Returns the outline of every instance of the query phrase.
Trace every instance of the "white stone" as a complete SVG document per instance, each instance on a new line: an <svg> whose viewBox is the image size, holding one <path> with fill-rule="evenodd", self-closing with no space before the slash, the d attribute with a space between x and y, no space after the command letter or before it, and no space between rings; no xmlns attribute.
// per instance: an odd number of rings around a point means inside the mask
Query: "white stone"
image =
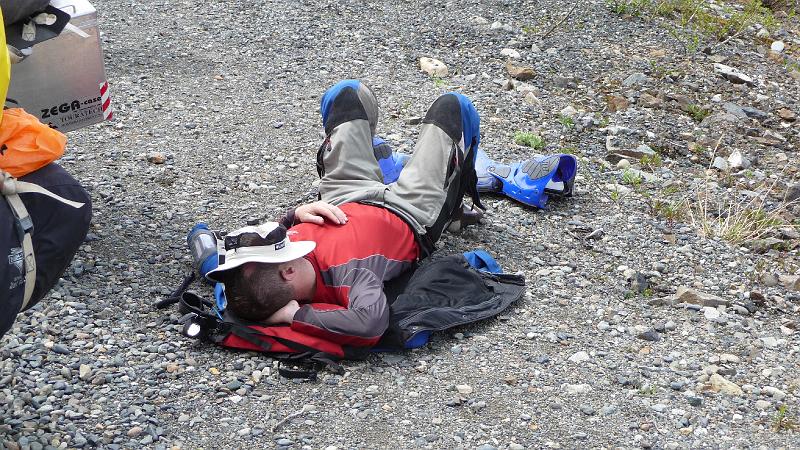
<svg viewBox="0 0 800 450"><path fill-rule="evenodd" d="M786 397L786 393L779 389L772 386L766 386L762 388L762 392L770 396L779 401Z"/></svg>
<svg viewBox="0 0 800 450"><path fill-rule="evenodd" d="M749 167L750 163L743 155L740 150L734 150L729 156L727 160L728 163L731 168L736 170L741 169L745 169Z"/></svg>
<svg viewBox="0 0 800 450"><path fill-rule="evenodd" d="M761 340L764 346L768 348L773 348L777 347L779 342L777 341L779 340L774 337L763 337L765 338L761 338Z"/></svg>
<svg viewBox="0 0 800 450"><path fill-rule="evenodd" d="M466 395L470 394L474 392L473 388L469 385L463 384L461 385L456 385L455 387L459 394Z"/></svg>
<svg viewBox="0 0 800 450"><path fill-rule="evenodd" d="M630 161L627 159L623 158L617 163L616 167L623 170L629 168L631 165Z"/></svg>
<svg viewBox="0 0 800 450"><path fill-rule="evenodd" d="M711 387L713 391L718 392L729 395L742 395L743 393L742 389L734 383L726 379L720 375L715 373L710 378Z"/></svg>
<svg viewBox="0 0 800 450"><path fill-rule="evenodd" d="M771 46L771 50L778 53L782 52L785 48L785 42L779 40L777 41L772 42Z"/></svg>
<svg viewBox="0 0 800 450"><path fill-rule="evenodd" d="M436 76L443 77L448 75L448 69L446 65L441 61L437 59L428 57L421 57L419 61L420 66L421 70L431 76Z"/></svg>
<svg viewBox="0 0 800 450"><path fill-rule="evenodd" d="M478 16L472 18L473 23L480 25L485 25L489 23L488 20L482 17Z"/></svg>
<svg viewBox="0 0 800 450"><path fill-rule="evenodd" d="M568 117L572 118L576 116L578 112L575 108L570 105L560 110L560 115L565 116L563 117Z"/></svg>
<svg viewBox="0 0 800 450"><path fill-rule="evenodd" d="M563 389L567 394L572 395L577 395L589 393L592 389L590 385L586 384L563 384Z"/></svg>
<svg viewBox="0 0 800 450"><path fill-rule="evenodd" d="M540 101L533 92L527 92L524 97L525 102L531 105L537 106L541 106L541 102Z"/></svg>
<svg viewBox="0 0 800 450"><path fill-rule="evenodd" d="M580 351L575 353L571 356L569 358L570 361L576 363L581 363L590 360L590 357L588 353L584 351Z"/></svg>
<svg viewBox="0 0 800 450"><path fill-rule="evenodd" d="M509 48L505 48L500 51L502 56L508 57L513 59L517 59L521 57L520 53L517 51L513 49Z"/></svg>
<svg viewBox="0 0 800 450"><path fill-rule="evenodd" d="M709 320L715 320L720 318L721 317L721 313L716 308L710 307L703 307L702 310L703 308L704 317Z"/></svg>
<svg viewBox="0 0 800 450"><path fill-rule="evenodd" d="M755 402L755 408L759 410L765 410L771 407L772 403L768 401L763 400L759 400Z"/></svg>

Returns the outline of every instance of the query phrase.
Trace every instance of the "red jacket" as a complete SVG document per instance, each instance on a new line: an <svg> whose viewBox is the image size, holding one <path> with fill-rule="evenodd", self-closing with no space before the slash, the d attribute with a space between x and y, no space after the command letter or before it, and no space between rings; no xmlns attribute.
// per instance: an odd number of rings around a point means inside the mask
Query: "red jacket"
<svg viewBox="0 0 800 450"><path fill-rule="evenodd" d="M337 225L327 222L323 225L304 223L290 227L289 240L311 240L317 243L315 250L306 256L314 267L317 274L315 295L311 303L303 305L295 315L291 328L296 331L322 338L344 345L357 346L371 346L377 343L388 326L389 308L383 290L383 282L395 278L410 267L419 257L419 249L412 231L404 221L384 208L358 203L351 203L339 206L349 219L345 225Z"/></svg>

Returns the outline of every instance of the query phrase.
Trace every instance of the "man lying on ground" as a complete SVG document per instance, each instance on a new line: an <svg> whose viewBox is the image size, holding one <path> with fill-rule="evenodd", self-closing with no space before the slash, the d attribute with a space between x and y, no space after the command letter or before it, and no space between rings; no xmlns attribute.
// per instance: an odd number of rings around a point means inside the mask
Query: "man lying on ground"
<svg viewBox="0 0 800 450"><path fill-rule="evenodd" d="M208 273L209 278L225 283L229 310L242 319L273 324L286 323L297 331L343 344L365 347L375 345L388 327L389 309L382 283L398 276L431 253L444 228L463 214L462 201L465 192L469 192L478 204L474 163L479 141L479 117L470 100L461 94L451 93L440 96L427 111L413 155L395 183L385 184L372 146L378 115L378 105L372 91L360 81L346 80L330 88L322 98L321 110L326 139L318 154L317 163L321 178L320 195L322 200L290 211L281 221L238 230L225 237L226 252L217 269Z"/></svg>

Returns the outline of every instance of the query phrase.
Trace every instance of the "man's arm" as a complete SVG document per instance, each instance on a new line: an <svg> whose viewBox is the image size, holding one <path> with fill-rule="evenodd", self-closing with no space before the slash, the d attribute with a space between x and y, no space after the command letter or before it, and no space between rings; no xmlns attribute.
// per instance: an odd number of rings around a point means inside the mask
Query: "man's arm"
<svg viewBox="0 0 800 450"><path fill-rule="evenodd" d="M353 269L346 274L337 288L349 297L348 309L319 309L309 305L300 306L294 315L291 324L293 330L326 339L337 343L360 347L373 346L378 342L388 326L389 318L389 308L383 290L383 283L372 271L365 269Z"/></svg>

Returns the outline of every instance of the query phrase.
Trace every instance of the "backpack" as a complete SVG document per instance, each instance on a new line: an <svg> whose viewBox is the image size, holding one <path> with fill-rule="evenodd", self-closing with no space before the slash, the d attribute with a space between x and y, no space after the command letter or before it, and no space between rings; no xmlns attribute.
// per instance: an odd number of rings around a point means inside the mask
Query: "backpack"
<svg viewBox="0 0 800 450"><path fill-rule="evenodd" d="M14 215L19 241L22 246L25 271L25 288L21 310L25 309L32 297L36 278L36 264L33 246L34 223L18 194L24 193L40 193L75 208L81 208L85 204L65 199L35 184L21 181L16 179L39 169L57 159L63 154L67 138L61 133L42 124L33 116L20 108L6 110L0 123L0 194L8 203Z"/></svg>
<svg viewBox="0 0 800 450"><path fill-rule="evenodd" d="M228 348L266 353L279 361L278 374L288 378L316 379L316 371L326 366L336 373L344 373L337 361L365 359L373 351L395 351L420 347L428 343L431 333L493 317L502 312L523 295L525 287L524 276L513 274L493 273L486 269L499 270L499 266L484 250L438 258L385 283L384 290L390 305L389 327L375 348L352 347L292 330L288 325L271 326L242 320L226 309L221 310L216 302L186 289L197 279L194 273L187 276L179 287L169 296L155 304L158 309L177 303L183 316L177 321L183 325L182 335ZM301 369L290 369L289 365L300 365Z"/></svg>

